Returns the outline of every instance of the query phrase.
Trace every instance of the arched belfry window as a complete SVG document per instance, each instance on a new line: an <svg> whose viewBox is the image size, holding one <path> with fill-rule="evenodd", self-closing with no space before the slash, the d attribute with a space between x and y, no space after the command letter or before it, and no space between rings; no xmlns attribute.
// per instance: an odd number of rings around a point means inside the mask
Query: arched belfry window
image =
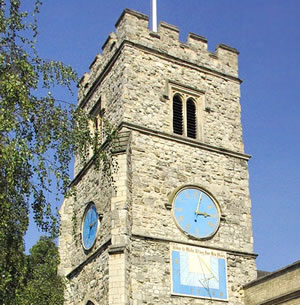
<svg viewBox="0 0 300 305"><path fill-rule="evenodd" d="M88 305L94 305L94 303L90 301L89 301L85 304Z"/></svg>
<svg viewBox="0 0 300 305"><path fill-rule="evenodd" d="M171 126L173 134L179 135L193 139L203 140L203 121L204 115L203 111L205 108L205 92L199 89L188 86L183 85L174 81L168 80L166 88L166 93L163 95L166 96L170 103L170 109L172 117Z"/></svg>
<svg viewBox="0 0 300 305"><path fill-rule="evenodd" d="M182 100L179 94L175 94L173 98L173 132L180 135L183 135L183 105Z"/></svg>
<svg viewBox="0 0 300 305"><path fill-rule="evenodd" d="M193 138L196 139L197 135L197 127L196 110L196 106L194 101L192 98L188 98L186 104L186 118L187 124L186 122L187 130L187 137Z"/></svg>
<svg viewBox="0 0 300 305"><path fill-rule="evenodd" d="M173 133L185 136L191 138L196 139L198 138L197 115L197 110L196 103L195 99L186 95L181 95L177 93L173 96Z"/></svg>

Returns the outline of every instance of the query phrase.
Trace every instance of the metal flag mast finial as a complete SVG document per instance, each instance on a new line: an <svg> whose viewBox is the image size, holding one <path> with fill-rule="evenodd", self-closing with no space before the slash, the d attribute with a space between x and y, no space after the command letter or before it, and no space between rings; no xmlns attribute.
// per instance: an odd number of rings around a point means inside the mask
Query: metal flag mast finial
<svg viewBox="0 0 300 305"><path fill-rule="evenodd" d="M152 30L153 32L157 32L157 0L152 0Z"/></svg>

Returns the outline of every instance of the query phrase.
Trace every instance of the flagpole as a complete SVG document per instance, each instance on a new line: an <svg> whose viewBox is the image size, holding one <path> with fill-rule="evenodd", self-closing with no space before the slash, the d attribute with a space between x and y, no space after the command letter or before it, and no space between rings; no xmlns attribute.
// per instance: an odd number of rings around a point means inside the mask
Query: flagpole
<svg viewBox="0 0 300 305"><path fill-rule="evenodd" d="M152 0L152 28L153 32L157 32L157 0Z"/></svg>

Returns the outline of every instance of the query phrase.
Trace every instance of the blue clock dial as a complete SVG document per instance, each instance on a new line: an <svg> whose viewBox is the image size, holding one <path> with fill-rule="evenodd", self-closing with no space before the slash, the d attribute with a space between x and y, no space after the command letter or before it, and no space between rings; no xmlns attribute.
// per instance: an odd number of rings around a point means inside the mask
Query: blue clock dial
<svg viewBox="0 0 300 305"><path fill-rule="evenodd" d="M94 204L90 204L86 211L84 215L82 229L82 240L83 246L85 250L89 250L93 246L96 239L97 232L98 228L98 214L96 208Z"/></svg>
<svg viewBox="0 0 300 305"><path fill-rule="evenodd" d="M219 226L220 220L220 215L218 206L215 202L207 193L196 187L189 187L181 190L177 193L174 199L173 204L173 211L176 222L179 227L185 232L189 235L199 239L203 238L207 238L213 236L216 232Z"/></svg>

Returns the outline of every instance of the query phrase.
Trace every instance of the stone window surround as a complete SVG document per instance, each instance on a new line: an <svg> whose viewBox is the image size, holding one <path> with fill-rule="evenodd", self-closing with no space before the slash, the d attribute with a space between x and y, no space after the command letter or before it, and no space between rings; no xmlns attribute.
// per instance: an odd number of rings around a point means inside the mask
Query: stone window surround
<svg viewBox="0 0 300 305"><path fill-rule="evenodd" d="M194 101L196 109L196 140L203 140L203 113L205 109L205 92L201 90L188 86L184 85L180 83L169 80L167 80L166 85L166 91L164 95L170 102L170 111L171 133L175 134L173 130L173 98L175 95L179 95L182 101L183 123L183 134L178 136L181 136L187 138L187 117L186 104L189 98Z"/></svg>
<svg viewBox="0 0 300 305"><path fill-rule="evenodd" d="M103 122L103 117L105 112L105 108L103 107L103 103L101 95L93 107L89 112L90 119L89 122L89 128L93 135L97 132L100 138L101 144L103 141L104 133ZM93 147L89 147L89 158L92 158L94 152Z"/></svg>
<svg viewBox="0 0 300 305"><path fill-rule="evenodd" d="M91 110L90 113L89 113L92 118L92 122L90 122L94 125L93 127L99 131L97 132L101 132L102 130L102 119L105 111L102 104L103 104L101 97L99 97L96 103Z"/></svg>

